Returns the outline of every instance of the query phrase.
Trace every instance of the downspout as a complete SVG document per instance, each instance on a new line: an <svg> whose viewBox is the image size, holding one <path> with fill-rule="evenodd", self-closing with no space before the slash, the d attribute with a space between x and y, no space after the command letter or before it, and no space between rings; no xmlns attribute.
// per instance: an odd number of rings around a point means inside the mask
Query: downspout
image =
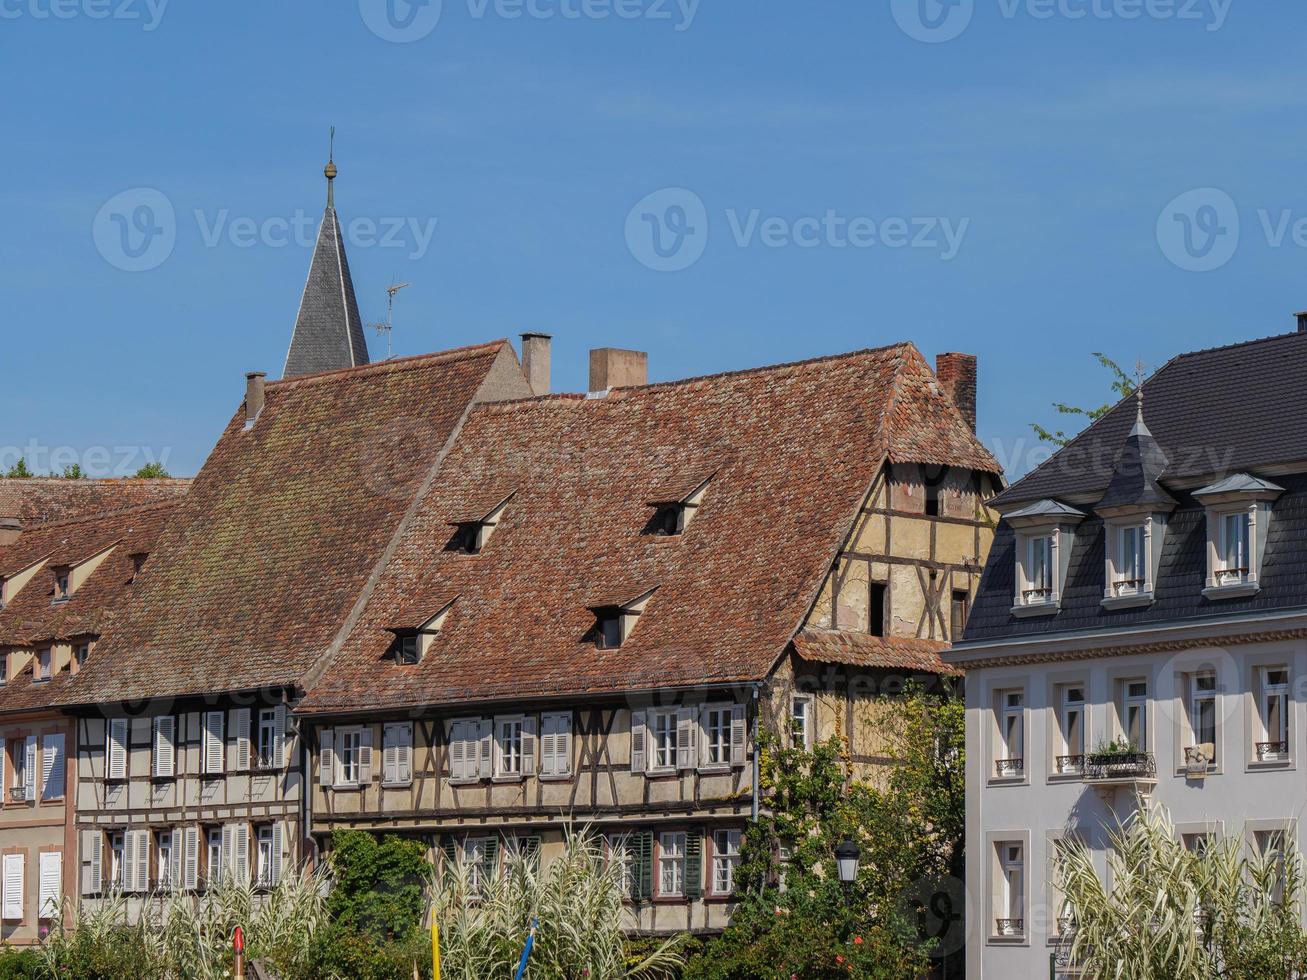
<svg viewBox="0 0 1307 980"><path fill-rule="evenodd" d="M311 763L312 763L309 734L311 727L303 718L298 726L302 759L301 805L302 817L302 838L304 842L305 862L307 866L310 851L313 851L314 865L316 866L316 850L311 834L313 793L311 778L312 772Z"/></svg>
<svg viewBox="0 0 1307 980"><path fill-rule="evenodd" d="M760 700L759 684L755 683L752 690L753 711L752 724L752 741L753 745L752 762L752 802L751 809L752 821L756 823L759 819L760 803L760 753L758 740L759 732Z"/></svg>

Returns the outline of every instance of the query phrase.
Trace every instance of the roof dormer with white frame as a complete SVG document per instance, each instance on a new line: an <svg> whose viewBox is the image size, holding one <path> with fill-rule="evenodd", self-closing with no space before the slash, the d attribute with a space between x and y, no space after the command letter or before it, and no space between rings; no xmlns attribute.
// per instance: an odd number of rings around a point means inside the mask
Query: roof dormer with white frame
<svg viewBox="0 0 1307 980"><path fill-rule="evenodd" d="M1083 512L1055 500L1042 500L1007 515L1006 520L1014 530L1016 570L1012 614L1017 617L1052 615L1058 611L1067 576L1075 528L1086 516Z"/></svg>
<svg viewBox="0 0 1307 980"><path fill-rule="evenodd" d="M1193 496L1205 507L1207 530L1207 571L1203 596L1215 600L1250 596L1260 590L1259 579L1275 500L1284 492L1283 488L1264 479L1245 473L1238 473L1193 492Z"/></svg>

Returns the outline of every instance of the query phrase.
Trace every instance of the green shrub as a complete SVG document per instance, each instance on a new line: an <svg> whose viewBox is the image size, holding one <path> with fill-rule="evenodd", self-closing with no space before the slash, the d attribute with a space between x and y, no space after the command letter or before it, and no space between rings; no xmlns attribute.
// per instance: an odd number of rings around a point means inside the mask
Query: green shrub
<svg viewBox="0 0 1307 980"><path fill-rule="evenodd" d="M338 831L333 834L330 861L333 886L327 902L327 910L333 922L377 939L404 938L413 930L422 926L426 905L426 892L431 880L431 868L427 858L427 847L423 842L394 835L380 836L361 831Z"/></svg>
<svg viewBox="0 0 1307 980"><path fill-rule="evenodd" d="M303 975L306 980L411 980L415 962L422 977L429 977L431 972L431 950L429 936L425 930L414 929L402 940L380 940L339 924L331 924L316 935L308 969Z"/></svg>
<svg viewBox="0 0 1307 980"><path fill-rule="evenodd" d="M0 980L43 980L46 976L42 959L38 951L31 949L20 950L6 945L0 953Z"/></svg>

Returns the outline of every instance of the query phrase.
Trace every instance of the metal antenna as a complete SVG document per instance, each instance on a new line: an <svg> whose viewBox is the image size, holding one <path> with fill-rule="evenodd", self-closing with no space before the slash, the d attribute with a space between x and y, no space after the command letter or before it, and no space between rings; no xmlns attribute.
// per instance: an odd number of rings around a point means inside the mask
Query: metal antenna
<svg viewBox="0 0 1307 980"><path fill-rule="evenodd" d="M393 305L395 296L399 291L409 287L411 283L392 283L387 289L388 300L387 317L386 321L373 324L378 335L385 334L387 343L387 360L391 359L392 354Z"/></svg>

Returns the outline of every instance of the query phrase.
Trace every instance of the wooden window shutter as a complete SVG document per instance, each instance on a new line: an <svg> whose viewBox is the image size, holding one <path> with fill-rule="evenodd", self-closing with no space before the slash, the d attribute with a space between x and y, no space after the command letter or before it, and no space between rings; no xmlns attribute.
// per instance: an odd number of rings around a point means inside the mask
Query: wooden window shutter
<svg viewBox="0 0 1307 980"><path fill-rule="evenodd" d="M171 716L159 716L154 719L154 759L153 774L157 777L172 777L175 772L175 718Z"/></svg>
<svg viewBox="0 0 1307 980"><path fill-rule="evenodd" d="M171 831L169 879L171 889L175 891L182 887L183 862L183 853L185 845L185 837L183 828L176 828Z"/></svg>
<svg viewBox="0 0 1307 980"><path fill-rule="evenodd" d="M526 860L534 867L538 869L540 860L540 852L542 840L541 836L529 836L519 839L518 845L521 853Z"/></svg>
<svg viewBox="0 0 1307 980"><path fill-rule="evenodd" d="M203 771L207 774L221 774L224 770L224 760L223 755L225 746L224 729L225 714L221 711L211 711L204 714L203 753Z"/></svg>
<svg viewBox="0 0 1307 980"><path fill-rule="evenodd" d="M83 851L85 852L83 886L87 894L98 894L103 890L102 871L104 838L102 831L83 831L82 838Z"/></svg>
<svg viewBox="0 0 1307 980"><path fill-rule="evenodd" d="M230 824L221 826L220 849L220 867L216 876L213 869L209 869L209 880L226 877L232 866L233 842L233 834L234 826Z"/></svg>
<svg viewBox="0 0 1307 980"><path fill-rule="evenodd" d="M56 919L60 917L60 908L62 893L62 852L40 852L39 860L38 919Z"/></svg>
<svg viewBox="0 0 1307 980"><path fill-rule="evenodd" d="M122 866L120 871L121 891L130 892L134 890L136 861L135 831L123 831Z"/></svg>
<svg viewBox="0 0 1307 980"><path fill-rule="evenodd" d="M281 822L275 822L272 827L272 856L269 881L274 886L280 883L282 868L283 831Z"/></svg>
<svg viewBox="0 0 1307 980"><path fill-rule="evenodd" d="M637 891L636 898L640 900L649 900L653 895L654 863L654 835L652 831L645 831L633 835L631 840L634 863L633 874L634 884Z"/></svg>
<svg viewBox="0 0 1307 980"><path fill-rule="evenodd" d="M693 707L681 707L677 713L677 769L694 769L697 764L697 741L698 713Z"/></svg>
<svg viewBox="0 0 1307 980"><path fill-rule="evenodd" d="M21 920L23 916L24 874L24 854L9 854L3 856L3 919L8 920Z"/></svg>
<svg viewBox="0 0 1307 980"><path fill-rule="evenodd" d="M372 752L373 730L371 725L364 725L360 732L359 745L359 758L358 762L359 780L361 784L370 783L373 779Z"/></svg>
<svg viewBox="0 0 1307 980"><path fill-rule="evenodd" d="M285 768L287 764L286 749L286 718L287 710L285 705L279 703L274 710L273 747L273 763L276 768Z"/></svg>
<svg viewBox="0 0 1307 980"><path fill-rule="evenodd" d="M747 748L746 739L746 727L745 706L741 704L732 705L731 714L731 766L736 767L743 767L746 763Z"/></svg>
<svg viewBox="0 0 1307 980"><path fill-rule="evenodd" d="M483 881L487 882L491 881L497 870L499 841L497 837L491 837L484 840L482 867Z"/></svg>
<svg viewBox="0 0 1307 980"><path fill-rule="evenodd" d="M334 750L334 730L328 728L320 731L319 736L319 781L321 786L330 786L334 784L335 755Z"/></svg>
<svg viewBox="0 0 1307 980"><path fill-rule="evenodd" d="M183 889L192 890L198 888L199 874L200 831L198 827L189 826L184 829L184 844L185 850L182 883Z"/></svg>
<svg viewBox="0 0 1307 980"><path fill-rule="evenodd" d="M399 725L384 725L383 730L383 782L389 784L399 782L398 747Z"/></svg>
<svg viewBox="0 0 1307 980"><path fill-rule="evenodd" d="M250 870L250 854L249 850L250 828L248 824L240 823L233 826L233 862L236 881L242 884L248 883Z"/></svg>
<svg viewBox="0 0 1307 980"><path fill-rule="evenodd" d="M63 733L44 735L42 742L42 799L54 799L64 796L65 771L66 767L65 742Z"/></svg>
<svg viewBox="0 0 1307 980"><path fill-rule="evenodd" d="M38 755L37 751L38 741L36 736L27 736L25 743L25 787L26 799L31 801L36 799Z"/></svg>
<svg viewBox="0 0 1307 980"><path fill-rule="evenodd" d="M401 737L399 745L398 756L399 780L405 783L412 782L412 759L414 735L414 727L412 723L408 723L399 727Z"/></svg>
<svg viewBox="0 0 1307 980"><path fill-rule="evenodd" d="M469 778L467 762L469 751L472 747L467 737L467 724L463 722L452 722L450 728L449 752L450 760L450 766L449 779L454 780L461 780Z"/></svg>
<svg viewBox="0 0 1307 980"><path fill-rule="evenodd" d="M127 756L128 718L115 718L109 720L109 730L107 774L108 779L121 780L127 778Z"/></svg>
<svg viewBox="0 0 1307 980"><path fill-rule="evenodd" d="M8 784L5 777L6 764L8 756L8 743L5 739L0 739L0 794L3 794L5 788Z"/></svg>
<svg viewBox="0 0 1307 980"><path fill-rule="evenodd" d="M455 871L457 864L457 845L455 839L451 836L446 836L441 844L441 848L445 863L445 869L447 873Z"/></svg>
<svg viewBox="0 0 1307 980"><path fill-rule="evenodd" d="M703 887L703 850L702 843L703 833L702 829L693 829L686 833L685 858L685 896L689 899L699 899L702 895Z"/></svg>
<svg viewBox="0 0 1307 980"><path fill-rule="evenodd" d="M533 715L524 717L522 722L521 749L522 754L521 773L525 776L533 775L536 770L537 736L538 719Z"/></svg>
<svg viewBox="0 0 1307 980"><path fill-rule="evenodd" d="M492 719L482 719L479 723L479 735L478 739L479 747L478 755L479 765L479 777L484 778L490 778L493 774L494 740L494 725Z"/></svg>
<svg viewBox="0 0 1307 980"><path fill-rule="evenodd" d="M235 747L235 764L232 768L237 771L248 771L251 767L251 738L250 734L251 720L251 708L241 708L234 711Z"/></svg>
<svg viewBox="0 0 1307 980"><path fill-rule="evenodd" d="M631 715L630 732L630 770L635 773L644 773L647 768L647 733L645 721L647 714L643 711L633 711Z"/></svg>
<svg viewBox="0 0 1307 980"><path fill-rule="evenodd" d="M150 847L151 839L151 833L146 830L136 831L136 870L135 891L145 893L149 891Z"/></svg>

